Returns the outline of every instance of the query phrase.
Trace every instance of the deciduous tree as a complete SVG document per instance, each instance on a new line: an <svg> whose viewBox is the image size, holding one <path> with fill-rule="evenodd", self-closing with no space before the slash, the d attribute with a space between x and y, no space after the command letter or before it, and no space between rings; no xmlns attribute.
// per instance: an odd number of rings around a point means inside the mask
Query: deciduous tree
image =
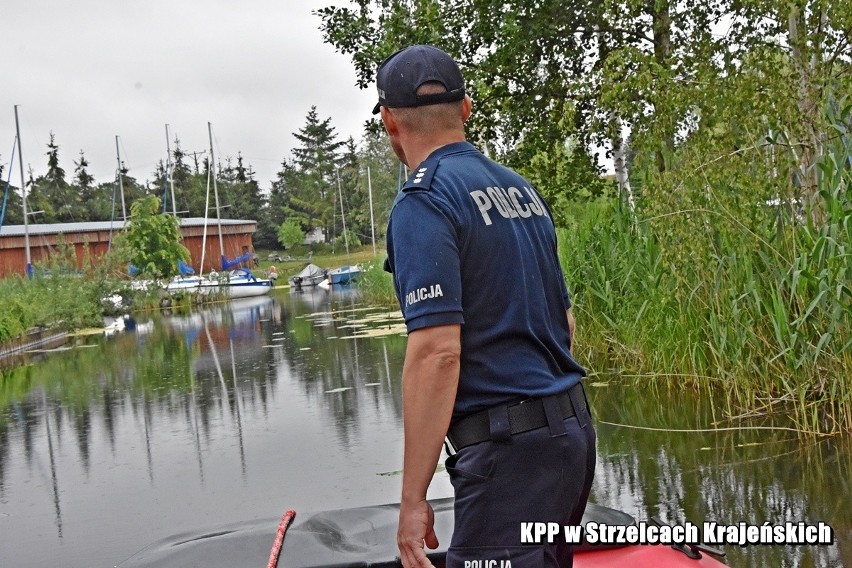
<svg viewBox="0 0 852 568"><path fill-rule="evenodd" d="M285 249L301 243L304 241L305 235L298 220L292 219L288 219L280 225L277 234L278 241Z"/></svg>
<svg viewBox="0 0 852 568"><path fill-rule="evenodd" d="M179 260L189 261L189 252L181 243L181 234L179 228L179 221L175 216L162 213L160 199L155 196L148 196L134 202L131 209L131 216L126 230L122 236L129 250L130 262L146 277L155 279L169 277L174 274Z"/></svg>

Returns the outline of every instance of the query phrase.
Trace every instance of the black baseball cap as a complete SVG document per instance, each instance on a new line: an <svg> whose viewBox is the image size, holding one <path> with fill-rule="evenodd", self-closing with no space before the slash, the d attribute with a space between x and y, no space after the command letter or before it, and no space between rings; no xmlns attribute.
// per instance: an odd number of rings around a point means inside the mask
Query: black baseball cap
<svg viewBox="0 0 852 568"><path fill-rule="evenodd" d="M381 63L377 72L377 84L379 99L373 110L373 114L378 114L382 105L389 108L415 107L462 100L465 95L464 81L457 63L445 52L431 45L414 45L395 52ZM434 81L442 83L446 88L447 92L425 95L416 95L417 89L425 83Z"/></svg>

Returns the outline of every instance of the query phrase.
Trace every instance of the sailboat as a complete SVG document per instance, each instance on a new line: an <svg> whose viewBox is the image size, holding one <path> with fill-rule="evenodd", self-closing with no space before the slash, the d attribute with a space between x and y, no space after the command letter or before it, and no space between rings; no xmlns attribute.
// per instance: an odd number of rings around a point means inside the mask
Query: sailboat
<svg viewBox="0 0 852 568"><path fill-rule="evenodd" d="M273 280L266 278L258 278L247 268L232 268L252 257L250 253L241 256L230 260L225 256L221 220L212 132L212 125L208 121L208 131L210 143L210 165L214 191L215 204L219 238L221 265L222 273L211 271L206 277L193 275L177 276L167 285L167 290L170 294L179 293L191 293L204 295L212 293L221 293L230 298L240 298L264 295L270 292L273 287ZM209 206L209 183L205 207L205 221L201 265L203 269L206 249L207 221Z"/></svg>
<svg viewBox="0 0 852 568"><path fill-rule="evenodd" d="M326 288L337 285L346 285L355 281L360 275L362 271L361 267L356 265L352 266L346 265L328 271L327 278L319 283L321 287ZM346 244L347 256L349 255L349 250L348 239L346 235L346 225L339 171L338 169L337 176L338 195L340 200L341 217L343 225L343 229L344 239Z"/></svg>

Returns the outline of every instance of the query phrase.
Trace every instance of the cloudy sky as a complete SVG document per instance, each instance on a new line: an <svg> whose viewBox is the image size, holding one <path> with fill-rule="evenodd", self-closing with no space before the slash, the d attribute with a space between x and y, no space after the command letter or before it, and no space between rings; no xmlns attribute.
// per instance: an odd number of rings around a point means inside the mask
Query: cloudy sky
<svg viewBox="0 0 852 568"><path fill-rule="evenodd" d="M121 156L131 175L140 181L151 179L158 161L166 157L165 124L187 153L209 148L207 124L212 123L217 160L241 152L265 190L296 142L292 134L301 128L313 104L321 118L329 118L342 140L352 136L358 141L376 98L374 89L358 90L350 60L322 42L318 18L311 13L334 0L75 0L2 0L2 50L0 54L0 163L5 165L5 185L15 137L14 106L18 104L25 166L31 163L36 176L45 172L48 134L54 132L60 148L60 161L70 180L81 149L97 182L112 181L116 167L116 139L119 135ZM16 156L12 176L13 186L20 183Z"/></svg>

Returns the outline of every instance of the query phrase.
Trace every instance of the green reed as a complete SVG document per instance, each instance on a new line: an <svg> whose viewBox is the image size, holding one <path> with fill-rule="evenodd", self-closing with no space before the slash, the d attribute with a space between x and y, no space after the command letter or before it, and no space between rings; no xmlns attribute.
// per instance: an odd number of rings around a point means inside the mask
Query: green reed
<svg viewBox="0 0 852 568"><path fill-rule="evenodd" d="M70 331L88 327L103 326L103 315L116 315L116 306L108 298L114 295L121 296L125 307L155 303L157 299L144 292L131 290L124 272L126 265L112 255L105 256L94 264L86 254L78 266L73 247L67 246L61 241L51 252L46 261L36 264L32 278L15 275L0 279L0 343L22 337L29 329L38 327Z"/></svg>
<svg viewBox="0 0 852 568"><path fill-rule="evenodd" d="M398 306L397 299L394 291L393 284L392 275L383 269L384 256L381 256L368 261L363 264L363 271L357 282L357 286L363 299L373 304L394 307Z"/></svg>
<svg viewBox="0 0 852 568"><path fill-rule="evenodd" d="M0 295L3 299L3 308L0 312L0 342L9 340L22 336L29 328L38 327L72 329L102 324L100 303L94 298L95 290L93 286L80 277L61 274L50 278L38 277L30 280L17 276L0 280Z"/></svg>
<svg viewBox="0 0 852 568"><path fill-rule="evenodd" d="M658 187L647 189L643 206L634 213L615 200L573 205L569 226L560 231L560 254L578 314L579 345L586 341L594 352L606 351L621 365L659 374L691 378L677 383L687 388L709 383L724 401L722 410L729 416L789 415L803 432L852 432L852 209L848 193L852 173L848 131L839 136L835 137L818 163L818 191L802 212L780 206L769 206L759 191L778 191L778 183L757 171L763 165L746 159L730 165L725 175L684 176L674 180L654 180Z"/></svg>

